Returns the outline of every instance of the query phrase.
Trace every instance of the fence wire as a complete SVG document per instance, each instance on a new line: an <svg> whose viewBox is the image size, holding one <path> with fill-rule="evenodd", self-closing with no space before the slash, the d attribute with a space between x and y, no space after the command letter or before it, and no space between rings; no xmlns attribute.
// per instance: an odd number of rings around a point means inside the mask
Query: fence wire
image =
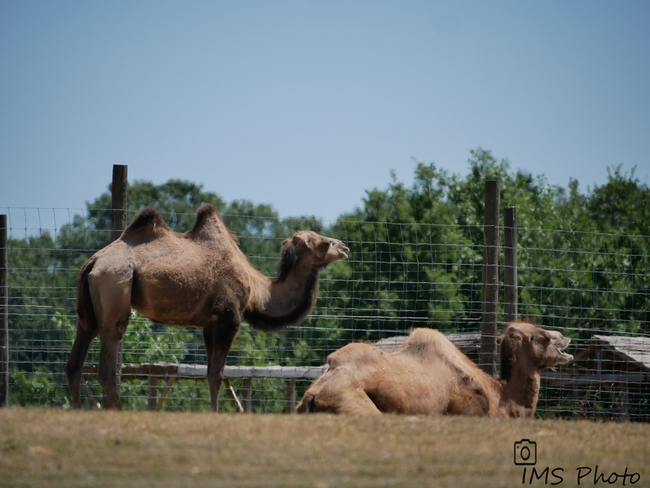
<svg viewBox="0 0 650 488"><path fill-rule="evenodd" d="M427 327L442 330L472 359L477 362L482 304L483 231L482 227L370 222L340 221L325 227L312 220L284 222L242 215L223 215L226 224L237 234L241 248L255 267L270 277L274 275L282 241L302 227L342 240L350 249L349 260L333 263L322 272L317 306L304 322L274 335L255 331L244 322L226 362L233 373L228 382L241 405L254 412L284 412L300 399L329 354L352 341L384 341L405 337L412 328ZM537 417L650 420L650 236L586 233L572 231L518 228L518 315L571 337L574 362L543 374ZM95 228L96 220L81 209L46 209L0 208L0 213L8 213L9 299L9 404L71 407L63 370L74 338L76 282L81 264L108 242L110 231ZM210 404L204 366L206 361L201 330L155 324L134 313L124 340L122 358L121 399L128 409L206 410ZM91 409L102 403L102 392L92 372L99 360L99 342L94 340L85 363L82 404ZM219 402L222 412L239 408L226 387L221 390ZM193 221L193 215L163 215L180 232L183 221ZM273 367L295 368L294 378L270 374ZM503 298L503 270L500 271L500 303Z"/></svg>

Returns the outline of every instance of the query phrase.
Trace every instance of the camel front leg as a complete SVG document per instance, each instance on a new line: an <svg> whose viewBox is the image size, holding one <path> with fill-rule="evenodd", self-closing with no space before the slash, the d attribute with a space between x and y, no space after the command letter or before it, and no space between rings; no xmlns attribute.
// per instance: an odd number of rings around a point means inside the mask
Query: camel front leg
<svg viewBox="0 0 650 488"><path fill-rule="evenodd" d="M74 408L81 409L80 390L80 386L83 364L86 358L89 347L92 341L97 335L97 330L87 331L82 328L77 319L77 327L75 340L71 352L70 356L64 368L64 372L66 376L68 385Z"/></svg>
<svg viewBox="0 0 650 488"><path fill-rule="evenodd" d="M314 413L323 412L341 414L351 414L363 416L377 416L383 414L372 401L352 372L346 368L340 367L327 372L312 384L305 394L302 400L296 409L297 413Z"/></svg>
<svg viewBox="0 0 650 488"><path fill-rule="evenodd" d="M211 401L211 410L218 413L218 397L223 377L223 371L228 354L240 325L240 319L238 314L234 313L228 313L220 316L215 324L213 324L203 329L207 360L207 377L209 386Z"/></svg>

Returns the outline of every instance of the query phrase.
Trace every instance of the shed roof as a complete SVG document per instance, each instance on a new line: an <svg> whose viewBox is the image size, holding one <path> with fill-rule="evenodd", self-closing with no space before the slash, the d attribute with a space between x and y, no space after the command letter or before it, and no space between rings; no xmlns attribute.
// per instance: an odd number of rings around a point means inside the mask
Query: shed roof
<svg viewBox="0 0 650 488"><path fill-rule="evenodd" d="M444 333L445 337L451 341L457 347L464 352L469 349L475 348L480 343L480 333ZM385 338L380 340L375 343L376 346L384 350L393 351L399 348L404 343L408 336L404 335L405 336L394 336Z"/></svg>
<svg viewBox="0 0 650 488"><path fill-rule="evenodd" d="M650 373L650 338L646 337L632 336L616 336L594 335L593 339L598 345L611 352L623 360L635 363L641 369Z"/></svg>

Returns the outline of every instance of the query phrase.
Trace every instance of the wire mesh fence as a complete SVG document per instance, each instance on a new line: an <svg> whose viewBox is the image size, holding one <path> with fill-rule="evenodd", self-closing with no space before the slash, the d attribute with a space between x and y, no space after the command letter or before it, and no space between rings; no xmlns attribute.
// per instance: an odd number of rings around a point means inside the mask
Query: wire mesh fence
<svg viewBox="0 0 650 488"><path fill-rule="evenodd" d="M244 215L223 215L224 221L236 233L241 248L254 266L268 276L274 275L282 242L298 229L310 229L341 240L350 248L349 260L334 263L322 271L317 305L304 322L279 333L265 334L243 325L228 356L226 377L231 388L222 388L219 401L221 411L234 411L240 407L255 412L285 412L295 404L325 363L328 354L353 341L390 342L389 338L406 336L411 328L426 327L443 330L472 360L478 360L482 307L483 228L475 226L349 221L339 221L324 228L319 221L297 219L282 221ZM537 417L650 420L650 236L586 233L566 230L518 228L518 315L573 338L569 351L576 358L571 364L543 373ZM9 305L9 405L71 406L63 369L74 339L76 282L80 267L94 252L108 244L110 230L98 228L96 220L84 210L0 209L8 215ZM211 406L205 373L206 360L201 330L155 324L134 313L123 342L121 390L122 404L129 409L206 410ZM94 408L102 402L102 392L95 378L100 346L95 340L86 359L82 397L84 408ZM178 231L185 231L195 215L165 214L166 221Z"/></svg>

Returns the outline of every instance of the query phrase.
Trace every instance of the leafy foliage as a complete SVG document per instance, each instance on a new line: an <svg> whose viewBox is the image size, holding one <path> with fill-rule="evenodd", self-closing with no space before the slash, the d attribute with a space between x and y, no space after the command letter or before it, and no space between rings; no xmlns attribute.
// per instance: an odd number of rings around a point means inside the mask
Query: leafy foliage
<svg viewBox="0 0 650 488"><path fill-rule="evenodd" d="M543 177L511 170L508 160L497 160L490 151L479 148L470 151L467 175L454 174L415 160L414 182L409 188L393 176L387 188L368 190L360 208L343 215L328 229L317 219L307 216L281 219L272 207L241 200L227 204L218 196L188 181L172 180L160 186L139 180L128 186L128 220L146 205L159 209L170 226L179 233L191 229L197 207L204 202L215 204L253 266L269 276L274 275L281 242L299 229L309 229L343 240L351 249L349 261L332 263L323 274L317 308L303 324L278 334L265 334L242 326L227 363L250 366L277 365L322 365L328 353L353 340L377 340L421 325L451 331L476 330L481 318L482 247L485 180L499 179L502 206L517 206L519 254L519 314L562 329L569 335L588 338L594 331L650 333L650 188L619 166L609 171L608 183L580 193L578 181L572 180L566 188L549 185ZM53 238L47 234L9 242L10 278L11 382L11 401L22 404L69 404L62 371L74 334L76 282L79 267L96 251L109 243L111 193L107 192L87 204L87 216L78 215ZM124 363L180 362L205 364L201 330L161 326L139 318L132 320L124 342ZM206 382L193 382L180 392L174 387L166 400L166 409L209 408ZM267 402L267 409L282 410L284 399L283 381L258 381L253 400ZM122 384L122 395L128 408L145 408L148 385L141 381ZM98 361L97 344L90 351L87 364ZM101 399L101 391L95 384L92 395ZM225 410L232 408L223 396Z"/></svg>

